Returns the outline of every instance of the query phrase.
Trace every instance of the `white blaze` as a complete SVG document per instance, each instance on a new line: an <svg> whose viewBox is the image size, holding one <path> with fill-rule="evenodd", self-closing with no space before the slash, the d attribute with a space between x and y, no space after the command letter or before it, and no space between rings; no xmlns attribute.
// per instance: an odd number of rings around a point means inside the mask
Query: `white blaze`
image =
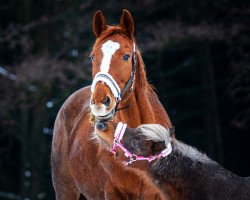
<svg viewBox="0 0 250 200"><path fill-rule="evenodd" d="M109 40L103 44L101 49L103 53L103 57L100 68L100 72L103 73L108 73L110 66L111 59L113 55L116 51L117 50L120 48L120 44L116 42L114 42L110 40Z"/></svg>

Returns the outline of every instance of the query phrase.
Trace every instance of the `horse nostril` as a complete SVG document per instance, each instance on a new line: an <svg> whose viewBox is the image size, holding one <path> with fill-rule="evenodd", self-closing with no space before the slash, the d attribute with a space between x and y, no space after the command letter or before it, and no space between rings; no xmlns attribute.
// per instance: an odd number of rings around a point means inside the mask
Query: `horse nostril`
<svg viewBox="0 0 250 200"><path fill-rule="evenodd" d="M110 104L110 98L107 96L102 103L106 106L109 106Z"/></svg>
<svg viewBox="0 0 250 200"><path fill-rule="evenodd" d="M102 131L106 130L107 129L107 125L105 123L101 122L100 122L96 125L97 129L98 129Z"/></svg>

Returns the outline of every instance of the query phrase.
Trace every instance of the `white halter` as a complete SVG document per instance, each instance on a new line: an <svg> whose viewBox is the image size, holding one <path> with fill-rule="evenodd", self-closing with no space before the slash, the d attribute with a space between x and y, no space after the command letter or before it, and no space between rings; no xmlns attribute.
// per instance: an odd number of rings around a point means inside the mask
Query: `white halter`
<svg viewBox="0 0 250 200"><path fill-rule="evenodd" d="M91 91L93 94L96 85L99 81L103 81L102 82L107 84L107 85L110 89L114 96L118 101L121 99L121 91L119 86L112 76L108 73L106 73L98 72L95 76L92 83L91 87Z"/></svg>

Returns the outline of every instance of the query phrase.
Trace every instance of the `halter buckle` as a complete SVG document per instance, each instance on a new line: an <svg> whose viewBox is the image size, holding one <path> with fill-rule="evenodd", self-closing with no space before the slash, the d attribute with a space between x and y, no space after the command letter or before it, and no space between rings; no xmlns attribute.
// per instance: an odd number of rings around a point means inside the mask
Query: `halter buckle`
<svg viewBox="0 0 250 200"><path fill-rule="evenodd" d="M134 155L130 157L129 161L125 161L125 165L128 166L130 164L131 164L137 160L137 156L135 155Z"/></svg>
<svg viewBox="0 0 250 200"><path fill-rule="evenodd" d="M115 139L113 143L115 146L119 146L118 145L120 141L117 140L119 139Z"/></svg>

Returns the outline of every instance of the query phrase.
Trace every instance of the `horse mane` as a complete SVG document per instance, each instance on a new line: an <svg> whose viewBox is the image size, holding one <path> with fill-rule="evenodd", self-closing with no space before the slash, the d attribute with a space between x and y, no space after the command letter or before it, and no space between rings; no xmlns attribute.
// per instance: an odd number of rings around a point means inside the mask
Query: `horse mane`
<svg viewBox="0 0 250 200"><path fill-rule="evenodd" d="M166 147L168 143L169 143L171 139L170 135L170 131L162 126L158 124L146 124L139 126L137 129L139 133L140 134L146 137L146 140L151 140L155 142L159 142L164 141ZM174 147L174 148L184 156L188 157L193 160L199 161L205 163L210 163L214 162L212 161L204 154L199 151L195 148L177 140L175 140Z"/></svg>
<svg viewBox="0 0 250 200"><path fill-rule="evenodd" d="M139 81L135 81L136 87L139 91L138 92L147 90L148 91L152 92L154 89L152 85L148 83L146 75L145 65L143 60L139 49L137 47L136 49L136 75L137 73L136 78ZM134 37L132 38L128 37L125 31L124 32L120 26L107 26L107 29L101 33L101 34L96 40L95 45L97 45L107 38L113 36L111 35L117 34L121 35L126 38L135 42L135 38Z"/></svg>
<svg viewBox="0 0 250 200"><path fill-rule="evenodd" d="M145 136L147 140L153 140L155 142L159 142L164 141L165 143L165 147L170 141L170 133L169 129L167 129L159 124L144 124L140 126L136 129L140 132L138 133Z"/></svg>
<svg viewBox="0 0 250 200"><path fill-rule="evenodd" d="M139 71L139 76L135 77L139 80L138 81L134 83L139 85L138 86L139 92L143 91L144 92L146 90L152 92L154 91L154 87L149 83L147 79L145 65L140 52L138 48L137 49L136 53L137 61L136 65L137 67L137 74Z"/></svg>

